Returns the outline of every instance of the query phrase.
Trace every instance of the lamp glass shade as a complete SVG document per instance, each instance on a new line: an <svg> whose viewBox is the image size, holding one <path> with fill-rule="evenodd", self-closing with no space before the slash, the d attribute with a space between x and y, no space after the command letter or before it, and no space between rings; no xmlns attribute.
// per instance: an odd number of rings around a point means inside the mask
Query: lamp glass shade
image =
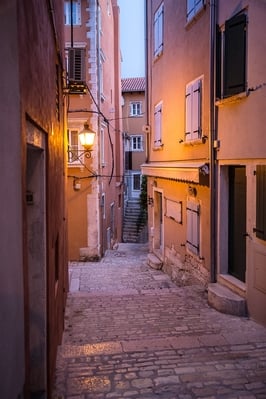
<svg viewBox="0 0 266 399"><path fill-rule="evenodd" d="M85 148L89 148L93 146L95 137L95 132L89 129L88 125L84 125L84 129L79 133L79 138L81 143Z"/></svg>

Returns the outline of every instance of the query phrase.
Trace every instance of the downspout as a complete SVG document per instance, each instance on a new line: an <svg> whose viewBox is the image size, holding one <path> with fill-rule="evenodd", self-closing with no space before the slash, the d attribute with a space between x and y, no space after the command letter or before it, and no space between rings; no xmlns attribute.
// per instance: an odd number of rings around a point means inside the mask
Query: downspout
<svg viewBox="0 0 266 399"><path fill-rule="evenodd" d="M148 61L149 57L148 50L148 9L147 11L148 5L148 1L146 0L145 3L145 9L144 13L145 19L145 93L146 115L146 124L150 126L150 117L149 98L149 72ZM146 132L146 158L145 162L148 163L150 158L150 132Z"/></svg>
<svg viewBox="0 0 266 399"><path fill-rule="evenodd" d="M210 242L211 254L210 252L211 270L211 281L212 283L216 282L217 266L217 194L216 190L217 182L216 150L214 144L217 135L216 128L216 109L215 102L216 80L216 17L218 0L210 0L210 134L209 143L210 165Z"/></svg>

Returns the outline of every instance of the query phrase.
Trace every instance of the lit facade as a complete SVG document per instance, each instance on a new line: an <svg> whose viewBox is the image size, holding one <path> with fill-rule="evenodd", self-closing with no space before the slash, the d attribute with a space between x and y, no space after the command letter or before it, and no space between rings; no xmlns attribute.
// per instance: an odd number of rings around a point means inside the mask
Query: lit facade
<svg viewBox="0 0 266 399"><path fill-rule="evenodd" d="M265 207L266 179L266 151L263 131L265 124L265 99L266 85L263 76L266 64L265 50L266 44L263 23L266 13L265 1L183 1L177 2L173 0L154 1L146 0L147 44L147 123L150 127L149 161L141 167L148 180L150 251L161 260L164 269L178 284L190 276L195 277L206 285L214 283L226 288L246 300L248 315L266 325L266 235Z"/></svg>
<svg viewBox="0 0 266 399"><path fill-rule="evenodd" d="M210 163L209 150L210 116L209 112L210 94L209 77L210 73L209 54L210 49L209 38L209 10L200 9L195 24L187 19L187 2L170 0L158 1L146 1L147 47L147 84L146 88L147 104L148 145L149 161L142 166L142 173L148 177L148 210L150 251L160 259L163 264L163 269L169 273L174 281L179 282L180 276L185 270L186 276L193 275L207 285L210 278L211 269L210 236Z"/></svg>
<svg viewBox="0 0 266 399"><path fill-rule="evenodd" d="M97 260L121 238L121 226L123 203L123 162L121 142L121 97L120 64L119 31L119 10L116 1L93 1L79 0L73 1L72 20L71 26L71 12L70 1L65 1L65 46L68 69L67 67L68 129L68 139L69 147L67 197L68 202L69 260ZM82 155L83 148L80 143L78 137L79 131L83 129L85 122L96 134L90 159Z"/></svg>

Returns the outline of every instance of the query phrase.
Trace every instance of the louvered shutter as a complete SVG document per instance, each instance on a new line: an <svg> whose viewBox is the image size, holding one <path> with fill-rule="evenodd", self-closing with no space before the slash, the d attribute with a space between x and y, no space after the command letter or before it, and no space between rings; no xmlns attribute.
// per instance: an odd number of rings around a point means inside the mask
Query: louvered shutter
<svg viewBox="0 0 266 399"><path fill-rule="evenodd" d="M191 118L192 112L192 92L193 88L191 84L190 84L186 86L186 125L185 130L186 140L191 140L192 136L192 116Z"/></svg>
<svg viewBox="0 0 266 399"><path fill-rule="evenodd" d="M69 81L84 82L85 80L85 49L79 48L72 48L68 50L68 58L69 56L68 65L69 66L68 75Z"/></svg>
<svg viewBox="0 0 266 399"><path fill-rule="evenodd" d="M256 227L255 231L257 237L263 240L266 240L266 165L257 165L256 172Z"/></svg>
<svg viewBox="0 0 266 399"><path fill-rule="evenodd" d="M186 86L186 130L185 132L186 136L186 140L191 140L199 138L201 133L201 80L197 80L197 81L193 83Z"/></svg>
<svg viewBox="0 0 266 399"><path fill-rule="evenodd" d="M198 204L191 201L188 201L187 206L187 248L192 252L198 255L199 253L199 206Z"/></svg>
<svg viewBox="0 0 266 399"><path fill-rule="evenodd" d="M161 138L162 120L162 108L160 104L159 106L155 107L154 120L154 145L156 146L160 146L161 144Z"/></svg>
<svg viewBox="0 0 266 399"><path fill-rule="evenodd" d="M191 135L192 135L191 139L195 139L199 138L200 134L201 126L201 116L200 118L201 112L200 113L201 105L201 81L199 80L193 84L192 89L192 116L191 114L192 122L192 130Z"/></svg>
<svg viewBox="0 0 266 399"><path fill-rule="evenodd" d="M224 64L224 97L232 95L245 91L246 87L246 30L247 18L245 14L240 15L236 16L225 22L225 41Z"/></svg>

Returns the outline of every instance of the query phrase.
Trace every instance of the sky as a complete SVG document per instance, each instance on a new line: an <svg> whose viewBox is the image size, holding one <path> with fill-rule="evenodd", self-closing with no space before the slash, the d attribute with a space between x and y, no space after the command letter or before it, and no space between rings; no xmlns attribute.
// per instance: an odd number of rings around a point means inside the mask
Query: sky
<svg viewBox="0 0 266 399"><path fill-rule="evenodd" d="M120 8L120 43L122 56L121 73L121 78L136 77L144 77L145 75L144 39L144 0L118 0L118 4Z"/></svg>

